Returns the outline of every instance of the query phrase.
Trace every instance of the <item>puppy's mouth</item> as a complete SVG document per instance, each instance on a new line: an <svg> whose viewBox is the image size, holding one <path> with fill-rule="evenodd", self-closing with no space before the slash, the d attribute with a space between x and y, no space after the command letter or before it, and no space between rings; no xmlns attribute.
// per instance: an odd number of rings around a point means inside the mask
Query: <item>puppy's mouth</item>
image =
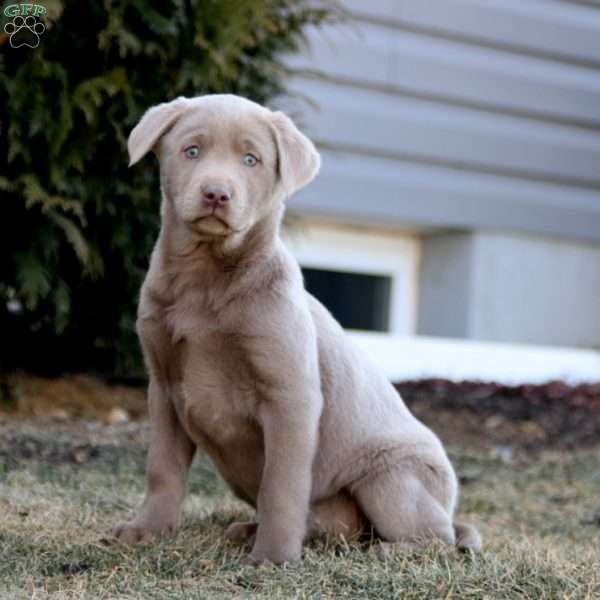
<svg viewBox="0 0 600 600"><path fill-rule="evenodd" d="M221 236L229 234L233 231L228 222L213 213L198 217L190 221L189 224L192 228L200 233Z"/></svg>

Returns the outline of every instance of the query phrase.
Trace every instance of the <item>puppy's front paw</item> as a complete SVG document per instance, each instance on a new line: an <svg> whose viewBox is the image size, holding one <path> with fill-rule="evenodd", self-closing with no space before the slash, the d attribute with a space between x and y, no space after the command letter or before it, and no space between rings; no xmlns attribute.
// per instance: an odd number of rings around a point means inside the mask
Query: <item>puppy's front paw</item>
<svg viewBox="0 0 600 600"><path fill-rule="evenodd" d="M256 565L272 563L277 565L298 563L301 559L302 551L301 545L297 546L291 544L276 548L257 548L256 545L249 556L245 560L246 563Z"/></svg>
<svg viewBox="0 0 600 600"><path fill-rule="evenodd" d="M152 523L141 521L135 519L131 521L120 523L112 529L113 536L122 542L127 544L146 543L155 541L160 537L172 535L176 528L176 524L169 522L156 522Z"/></svg>

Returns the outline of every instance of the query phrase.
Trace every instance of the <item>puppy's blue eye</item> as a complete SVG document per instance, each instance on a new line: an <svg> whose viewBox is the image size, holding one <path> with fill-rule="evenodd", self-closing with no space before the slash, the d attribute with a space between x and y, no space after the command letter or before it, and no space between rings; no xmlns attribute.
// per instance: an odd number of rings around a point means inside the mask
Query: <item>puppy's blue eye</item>
<svg viewBox="0 0 600 600"><path fill-rule="evenodd" d="M258 160L253 154L247 153L244 157L244 163L246 166L253 167L257 164Z"/></svg>
<svg viewBox="0 0 600 600"><path fill-rule="evenodd" d="M185 154L187 158L191 159L195 159L199 157L200 151L198 146L191 146L185 149Z"/></svg>

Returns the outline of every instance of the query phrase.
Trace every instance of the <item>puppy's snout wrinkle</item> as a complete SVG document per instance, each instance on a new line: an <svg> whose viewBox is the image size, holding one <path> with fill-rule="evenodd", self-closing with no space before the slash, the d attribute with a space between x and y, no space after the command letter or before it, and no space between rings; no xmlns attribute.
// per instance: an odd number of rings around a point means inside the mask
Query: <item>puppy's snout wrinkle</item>
<svg viewBox="0 0 600 600"><path fill-rule="evenodd" d="M201 190L202 203L208 207L213 207L226 205L231 200L231 192L226 187L219 185L209 184L202 187Z"/></svg>

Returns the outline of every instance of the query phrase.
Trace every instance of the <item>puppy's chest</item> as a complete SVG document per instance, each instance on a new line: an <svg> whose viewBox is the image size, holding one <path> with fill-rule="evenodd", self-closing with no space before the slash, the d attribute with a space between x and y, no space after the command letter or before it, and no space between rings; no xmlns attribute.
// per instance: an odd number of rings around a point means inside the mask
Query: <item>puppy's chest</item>
<svg viewBox="0 0 600 600"><path fill-rule="evenodd" d="M260 399L256 390L256 381L251 368L251 343L240 322L239 310L235 312L223 302L222 295L210 289L196 289L183 290L177 297L176 303L165 311L164 316L175 350L172 354L177 362L175 390L175 399L178 415L190 433L200 442L205 441L221 449L257 435L257 426L255 417Z"/></svg>
<svg viewBox="0 0 600 600"><path fill-rule="evenodd" d="M256 416L260 398L256 391L256 387L248 371L247 360L243 349L232 334L223 333L216 330L209 330L181 338L178 344L180 351L180 376L177 395L178 412L190 432L195 432L197 437L201 437L221 448L256 436L258 431Z"/></svg>
<svg viewBox="0 0 600 600"><path fill-rule="evenodd" d="M164 310L164 318L172 336L174 342L184 339L200 339L203 335L231 330L236 327L236 314L227 305L214 290L195 287L190 287L182 289L175 302Z"/></svg>

